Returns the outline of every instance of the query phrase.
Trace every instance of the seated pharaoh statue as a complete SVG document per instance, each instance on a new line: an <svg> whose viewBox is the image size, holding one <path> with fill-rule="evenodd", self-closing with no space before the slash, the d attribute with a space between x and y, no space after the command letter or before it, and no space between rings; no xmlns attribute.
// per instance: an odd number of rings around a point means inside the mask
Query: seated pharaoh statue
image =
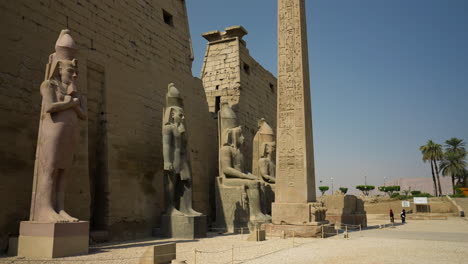
<svg viewBox="0 0 468 264"><path fill-rule="evenodd" d="M263 223L270 222L272 218L262 212L261 184L263 181L257 176L244 171L243 162L243 155L240 148L244 142L242 127L237 125L237 119L235 114L226 101L222 105L218 114L220 147L219 152L219 176L216 183L217 200L216 207L216 212L217 225L226 229L230 232L237 232L240 228L249 227L250 230Z"/></svg>
<svg viewBox="0 0 468 264"><path fill-rule="evenodd" d="M252 170L254 175L259 175L261 182L262 209L264 213L271 214L271 205L274 201L275 194L276 170L275 160L276 148L275 135L270 125L262 118L258 123L258 130L253 139L253 153Z"/></svg>
<svg viewBox="0 0 468 264"><path fill-rule="evenodd" d="M253 140L253 161L252 165L253 169L253 174L261 176L262 180L268 183L274 184L276 181L275 172L276 174L275 155L276 147L275 136L273 130L266 121L262 118L259 122L259 129L255 136Z"/></svg>

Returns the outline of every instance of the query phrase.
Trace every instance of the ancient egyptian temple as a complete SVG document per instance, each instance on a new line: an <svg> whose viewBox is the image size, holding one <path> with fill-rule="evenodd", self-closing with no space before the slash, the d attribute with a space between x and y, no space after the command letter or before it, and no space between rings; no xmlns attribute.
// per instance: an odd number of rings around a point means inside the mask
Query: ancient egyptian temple
<svg viewBox="0 0 468 264"><path fill-rule="evenodd" d="M0 64L0 134L3 139L0 143L1 170L0 193L0 251L14 247L21 258L52 258L88 254L90 243L115 242L151 237L193 240L207 237L208 232L250 234L253 241L265 240L265 235L287 237L318 237L329 227L325 203L316 199L315 174L305 0L278 0L278 79L254 59L244 38L249 33L243 26L235 25L222 29L208 28L201 35L206 41L206 54L194 54L185 0L118 1L110 0L96 1L78 0L74 1L13 1L1 6L2 48ZM360 225L365 223L365 214L357 201L339 196L328 201L335 223L345 219ZM193 76L192 62L196 56L203 60L200 77ZM340 210L352 201L353 209Z"/></svg>

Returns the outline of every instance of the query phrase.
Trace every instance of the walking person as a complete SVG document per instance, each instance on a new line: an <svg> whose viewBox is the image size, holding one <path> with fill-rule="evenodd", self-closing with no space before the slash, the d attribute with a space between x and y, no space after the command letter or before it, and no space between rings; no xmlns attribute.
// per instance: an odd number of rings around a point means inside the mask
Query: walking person
<svg viewBox="0 0 468 264"><path fill-rule="evenodd" d="M406 213L405 209L403 209L400 214L402 222L403 225L406 221Z"/></svg>
<svg viewBox="0 0 468 264"><path fill-rule="evenodd" d="M391 208L389 214L391 223L394 223L394 214Z"/></svg>

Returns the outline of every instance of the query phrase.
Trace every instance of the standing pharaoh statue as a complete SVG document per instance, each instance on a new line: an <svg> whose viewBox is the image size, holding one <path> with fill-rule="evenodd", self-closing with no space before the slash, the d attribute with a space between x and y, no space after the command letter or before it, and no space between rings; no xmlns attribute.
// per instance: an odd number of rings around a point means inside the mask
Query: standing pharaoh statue
<svg viewBox="0 0 468 264"><path fill-rule="evenodd" d="M219 157L219 172L220 176L217 180L217 217L218 225L226 227L229 231L233 232L236 228L243 227L247 225L251 228L265 222L269 222L271 218L262 212L260 189L260 182L259 177L250 173L244 171L244 158L240 148L244 142L242 127L237 124L237 117L227 102L224 101L218 114L219 144L220 142Z"/></svg>
<svg viewBox="0 0 468 264"><path fill-rule="evenodd" d="M166 97L166 108L164 109L163 126L163 149L166 195L166 215L193 215L198 216L202 214L192 209L192 178L187 146L187 138L184 119L183 101L177 88L171 83L168 87L168 91Z"/></svg>
<svg viewBox="0 0 468 264"><path fill-rule="evenodd" d="M62 30L55 46L55 53L51 54L46 69L45 79L40 86L40 90L42 97L42 106L36 157L35 172L30 220L41 222L75 222L79 219L70 216L65 210L64 202L65 194L65 182L72 168L74 156L76 152L79 134L79 119L86 120L84 99L80 94L76 85L76 80L78 72L76 56L77 48L69 30Z"/></svg>
<svg viewBox="0 0 468 264"><path fill-rule="evenodd" d="M163 143L164 173L164 182L166 199L166 211L162 217L162 224L161 228L165 237L182 238L188 238L192 239L206 236L206 216L196 211L192 207L192 176L190 164L187 136L184 119L183 101L178 90L173 83L168 85L168 91L166 95L166 106L163 112L163 125L162 129Z"/></svg>

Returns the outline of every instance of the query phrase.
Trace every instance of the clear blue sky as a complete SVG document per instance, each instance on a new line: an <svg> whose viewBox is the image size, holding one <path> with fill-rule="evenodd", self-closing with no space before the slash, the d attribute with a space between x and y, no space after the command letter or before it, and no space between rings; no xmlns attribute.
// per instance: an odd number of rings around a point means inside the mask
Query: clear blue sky
<svg viewBox="0 0 468 264"><path fill-rule="evenodd" d="M468 0L306 0L315 152L316 180L329 185L332 176L336 186L353 187L364 182L364 175L367 175L368 184L381 185L385 176L389 179L404 177L431 177L429 164L422 163L419 148L430 138L441 144L450 137L458 137L468 140ZM193 67L194 75L199 75L207 41L201 37L201 33L236 25L243 25L249 32L245 39L252 56L267 69L277 76L277 0L189 0L187 5L193 44L196 58Z"/></svg>

